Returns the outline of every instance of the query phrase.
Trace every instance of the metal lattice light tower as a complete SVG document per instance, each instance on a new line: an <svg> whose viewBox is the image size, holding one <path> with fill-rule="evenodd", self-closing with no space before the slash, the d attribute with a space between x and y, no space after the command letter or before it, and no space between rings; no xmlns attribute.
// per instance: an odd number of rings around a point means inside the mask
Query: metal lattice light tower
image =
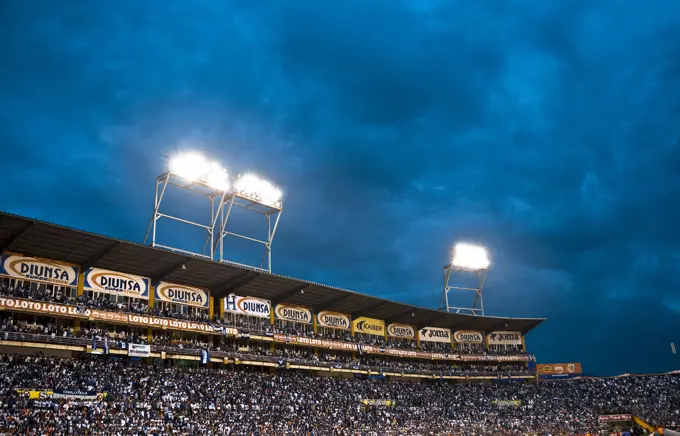
<svg viewBox="0 0 680 436"><path fill-rule="evenodd" d="M232 187L229 181L227 171L221 165L207 161L203 156L197 153L183 153L169 160L169 170L156 178L153 218L150 223L144 239L144 244L151 238L151 246L203 257L218 261L234 263L224 258L224 239L229 235L265 245L265 249L259 266L254 267L271 272L271 247L282 210L282 198L281 191L265 180L251 174L240 176ZM205 196L208 200L210 223L199 223L175 216L161 210L167 189L171 185L194 194ZM164 218L206 230L206 238L201 252L194 252L163 244L158 241L158 222ZM267 240L263 241L238 233L227 226L234 206L241 207L249 211L263 215L267 223Z"/></svg>
<svg viewBox="0 0 680 436"><path fill-rule="evenodd" d="M234 185L233 191L227 199L225 204L220 213L219 254L219 260L224 262L224 239L230 236L246 240L264 245L264 249L259 268L271 272L271 249L273 241L283 209L283 201L281 191L270 183L252 174L244 174L237 179ZM262 215L265 219L267 224L267 240L262 240L238 233L228 226L230 217L234 206Z"/></svg>
<svg viewBox="0 0 680 436"><path fill-rule="evenodd" d="M490 264L487 253L484 247L461 243L457 243L454 248L451 262L443 268L443 290L440 302L440 310L450 312L484 316L484 311L482 291L487 272ZM466 275L474 277L476 285L472 287L465 287L452 284L452 279L456 279L458 275ZM455 298L455 302L451 303L449 293ZM471 303L458 303L462 299Z"/></svg>

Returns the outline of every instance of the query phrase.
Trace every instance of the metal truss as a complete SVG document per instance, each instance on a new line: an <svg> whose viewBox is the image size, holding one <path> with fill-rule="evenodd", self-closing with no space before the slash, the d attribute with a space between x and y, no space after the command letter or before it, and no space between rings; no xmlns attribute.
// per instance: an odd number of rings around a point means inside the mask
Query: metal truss
<svg viewBox="0 0 680 436"><path fill-rule="evenodd" d="M224 246L226 237L236 237L264 245L264 251L259 265L242 265L249 267L271 272L272 260L271 248L283 208L282 203L280 207L270 206L236 193L217 190L200 181L189 181L169 171L159 175L156 180L153 216L146 233L144 240L145 245L150 237L150 245L154 247L233 264L237 263L224 258ZM207 197L208 203L210 220L209 224L199 223L165 213L161 210L167 189L171 185L191 193ZM195 252L182 249L159 242L158 221L168 219L205 230L206 234L202 252ZM230 217L234 206L243 208L253 213L261 214L265 218L267 225L267 240L261 240L244 235L235 231L228 226Z"/></svg>
<svg viewBox="0 0 680 436"><path fill-rule="evenodd" d="M476 270L472 270L458 267L451 265L445 265L442 270L443 276L443 289L440 304L440 310L448 312L480 316L484 316L484 309L482 292L488 268ZM473 275L476 280L476 287L465 287L452 285L452 279L456 279L455 275ZM456 301L453 306L449 299L449 292ZM460 299L470 301L469 304L462 303L457 304Z"/></svg>

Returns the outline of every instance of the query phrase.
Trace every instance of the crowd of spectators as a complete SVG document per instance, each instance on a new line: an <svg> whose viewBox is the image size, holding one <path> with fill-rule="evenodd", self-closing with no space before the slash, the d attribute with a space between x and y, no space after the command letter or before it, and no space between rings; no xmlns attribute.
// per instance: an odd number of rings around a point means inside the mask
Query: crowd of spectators
<svg viewBox="0 0 680 436"><path fill-rule="evenodd" d="M121 328L112 331L101 325L90 326L85 322L79 330L69 325L50 323L41 324L34 322L18 321L7 315L0 315L0 333L10 333L25 334L20 338L25 341L36 340L43 342L52 341L58 338L73 338L99 342L99 347L107 347L111 349L126 349L127 343L148 344L160 347L159 351L174 351L171 349L222 351L241 354L243 359L247 356L266 356L296 363L314 363L322 362L344 366L368 368L378 371L453 375L466 374L505 375L529 372L523 363L488 364L468 363L461 365L454 365L446 361L429 361L421 359L410 359L379 355L326 350L294 345L263 343L255 341L220 338L212 343L204 341L200 335L176 335L166 332L158 332L150 338L135 329L128 330ZM41 335L34 338L30 335Z"/></svg>
<svg viewBox="0 0 680 436"><path fill-rule="evenodd" d="M125 359L102 358L77 360L47 357L0 355L0 433L36 435L51 434L141 435L147 434L226 435L477 435L576 434L597 433L599 414L632 413L657 426L676 429L680 422L680 376L628 377L533 383L452 383L438 380L398 381L383 377L367 378L323 377L304 372L280 369L269 372L241 369L190 368L179 366L149 365ZM65 390L108 394L92 400L43 398L39 401L25 399L16 392L20 389ZM389 400L390 404L367 406L362 400Z"/></svg>
<svg viewBox="0 0 680 436"><path fill-rule="evenodd" d="M92 309L140 314L202 322L238 328L241 332L269 335L275 333L321 339L329 339L387 348L396 348L410 350L418 350L418 344L414 340L392 339L388 340L380 336L358 333L352 336L349 331L330 329L324 329L314 332L312 326L298 323L277 321L275 325L271 326L268 319L252 317L227 315L221 320L217 315L211 320L206 310L183 312L170 307L159 305L149 308L145 300L129 299L124 302L114 301L104 295L95 295L88 293L82 296L74 298L58 288L46 287L33 288L2 282L0 286L0 294L17 298L36 300L76 306L83 310ZM505 346L486 349L480 344L464 344L455 348L455 353L472 354L519 354L524 352L520 346L515 347ZM434 351L451 351L442 348L440 344L423 342L419 348Z"/></svg>

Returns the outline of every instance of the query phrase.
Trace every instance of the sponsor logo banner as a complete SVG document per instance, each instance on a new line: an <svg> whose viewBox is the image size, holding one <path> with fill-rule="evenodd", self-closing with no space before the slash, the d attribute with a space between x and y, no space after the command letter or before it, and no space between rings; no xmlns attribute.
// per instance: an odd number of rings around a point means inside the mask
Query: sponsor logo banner
<svg viewBox="0 0 680 436"><path fill-rule="evenodd" d="M521 405L523 401L519 400L494 400L493 399L492 404L503 407L509 407L513 406L516 407Z"/></svg>
<svg viewBox="0 0 680 436"><path fill-rule="evenodd" d="M628 414L619 414L617 415L602 415L598 417L599 422L615 422L628 421L632 421L632 415Z"/></svg>
<svg viewBox="0 0 680 436"><path fill-rule="evenodd" d="M385 336L385 324L383 320L376 319L364 317L360 317L353 321L353 327L355 332L381 336Z"/></svg>
<svg viewBox="0 0 680 436"><path fill-rule="evenodd" d="M364 405L377 406L383 406L388 407L393 406L397 403L393 400L375 399L363 399L359 401Z"/></svg>
<svg viewBox="0 0 680 436"><path fill-rule="evenodd" d="M285 304L278 304L275 308L275 316L277 319L290 321L307 324L312 323L312 314L310 310L306 308L298 306L294 306Z"/></svg>
<svg viewBox="0 0 680 436"><path fill-rule="evenodd" d="M149 299L149 291L150 279L130 274L125 274L112 271L95 268L89 268L84 275L84 289L92 291L119 295L123 295L135 298L145 299Z"/></svg>
<svg viewBox="0 0 680 436"><path fill-rule="evenodd" d="M539 374L538 377L542 380L562 380L576 378L580 376L579 374Z"/></svg>
<svg viewBox="0 0 680 436"><path fill-rule="evenodd" d="M24 311L43 314L56 315L85 318L89 317L92 312L88 309L80 310L76 307L44 302L11 298L0 297L0 307L2 307L13 310Z"/></svg>
<svg viewBox="0 0 680 436"><path fill-rule="evenodd" d="M388 348L366 345L361 345L361 353L388 355L401 357L419 358L458 361L470 361L507 362L516 361L520 362L529 360L531 356L523 355L461 355L455 354L427 352L412 350L407 350ZM314 347L355 352L359 352L358 344L346 342L310 338L287 335L277 333L273 335L274 342L290 344L295 344Z"/></svg>
<svg viewBox="0 0 680 436"><path fill-rule="evenodd" d="M526 362L532 360L534 356L526 355L464 355L466 354L460 356L460 360L465 361L473 362L478 361L501 362L517 361L518 362Z"/></svg>
<svg viewBox="0 0 680 436"><path fill-rule="evenodd" d="M90 317L95 320L107 321L117 323L129 323L129 315L124 313L112 312L108 312L92 309Z"/></svg>
<svg viewBox="0 0 680 436"><path fill-rule="evenodd" d="M450 329L434 327L425 327L419 331L419 337L420 341L432 342L447 343L451 343L451 333Z"/></svg>
<svg viewBox="0 0 680 436"><path fill-rule="evenodd" d="M582 374L582 369L580 363L567 363L563 364L537 364L536 366L537 374L542 375L561 375L578 374Z"/></svg>
<svg viewBox="0 0 680 436"><path fill-rule="evenodd" d="M522 345L522 337L520 332L514 331L497 331L490 333L487 337L489 345Z"/></svg>
<svg viewBox="0 0 680 436"><path fill-rule="evenodd" d="M454 341L457 343L480 344L482 344L484 340L484 335L480 332L465 330L459 330L454 333Z"/></svg>
<svg viewBox="0 0 680 436"><path fill-rule="evenodd" d="M415 339L415 329L410 325L395 323L393 323L388 325L387 331L389 336L399 338Z"/></svg>
<svg viewBox="0 0 680 436"><path fill-rule="evenodd" d="M150 345L136 344L128 343L128 355L135 357L150 357Z"/></svg>
<svg viewBox="0 0 680 436"><path fill-rule="evenodd" d="M19 396L29 400L65 399L95 400L100 401L104 398L106 398L108 394L104 392L67 390L41 390L17 389L16 392Z"/></svg>
<svg viewBox="0 0 680 436"><path fill-rule="evenodd" d="M165 282L160 282L155 290L155 298L158 300L167 302L206 308L209 306L209 296L207 292L201 289L182 285L173 284Z"/></svg>
<svg viewBox="0 0 680 436"><path fill-rule="evenodd" d="M163 318L143 315L129 314L128 317L128 323L133 324L142 325L152 327L168 328L178 330L182 330L196 332L200 333L215 334L235 335L239 332L234 328L224 328L219 333L212 325L198 322L180 320L168 318Z"/></svg>
<svg viewBox="0 0 680 436"><path fill-rule="evenodd" d="M42 390L20 389L16 390L17 395L25 399L32 400L46 399L51 398L53 394L53 390Z"/></svg>
<svg viewBox="0 0 680 436"><path fill-rule="evenodd" d="M61 264L57 262L49 260L42 260L30 257L14 255L2 255L0 258L0 275L8 276L19 279L64 286L76 287L78 278L78 268Z"/></svg>
<svg viewBox="0 0 680 436"><path fill-rule="evenodd" d="M271 312L271 302L268 300L252 297L245 297L232 294L223 299L222 302L224 311L245 315L266 318L270 318Z"/></svg>
<svg viewBox="0 0 680 436"><path fill-rule="evenodd" d="M348 315L340 313L328 311L322 311L317 314L317 319L318 325L329 328L341 329L346 330L350 330L351 321L351 317Z"/></svg>
<svg viewBox="0 0 680 436"><path fill-rule="evenodd" d="M279 334L274 334L273 338L275 342L279 342L291 344L298 344L308 346L338 350L351 351L357 351L357 344L346 342L317 339L303 337L291 336Z"/></svg>

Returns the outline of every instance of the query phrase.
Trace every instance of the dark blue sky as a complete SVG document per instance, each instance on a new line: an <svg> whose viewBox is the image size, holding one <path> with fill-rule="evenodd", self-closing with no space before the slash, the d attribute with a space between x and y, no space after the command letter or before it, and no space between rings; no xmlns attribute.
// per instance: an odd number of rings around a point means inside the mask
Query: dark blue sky
<svg viewBox="0 0 680 436"><path fill-rule="evenodd" d="M680 357L671 355L669 342L680 344L680 177L680 6L677 1L444 1L203 1L73 0L66 2L16 0L0 5L0 136L2 179L0 207L6 211L141 242L150 217L154 177L163 170L162 155L193 144L237 171L252 168L283 187L287 201L274 248L274 271L425 306L437 306L441 285L440 268L453 241L460 239L487 244L494 262L484 291L487 314L550 318L527 339L540 362L581 361L588 373L650 372L679 368Z"/></svg>

